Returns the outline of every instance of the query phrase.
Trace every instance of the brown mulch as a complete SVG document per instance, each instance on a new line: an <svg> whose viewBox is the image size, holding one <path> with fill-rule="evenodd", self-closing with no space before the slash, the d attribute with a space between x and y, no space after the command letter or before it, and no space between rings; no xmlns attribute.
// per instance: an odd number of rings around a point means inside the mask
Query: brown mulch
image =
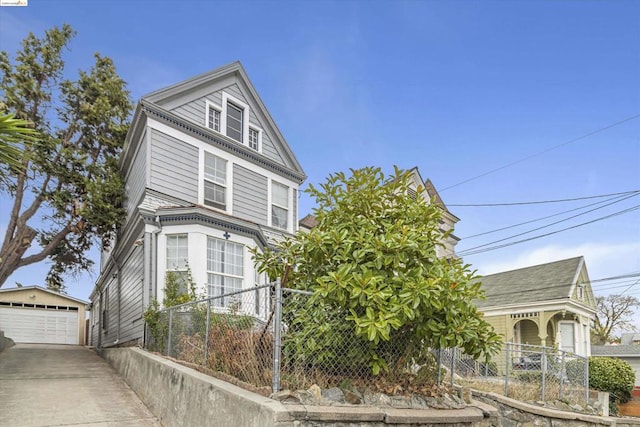
<svg viewBox="0 0 640 427"><path fill-rule="evenodd" d="M624 404L619 406L620 415L627 416L640 417L640 396L634 396L630 401Z"/></svg>

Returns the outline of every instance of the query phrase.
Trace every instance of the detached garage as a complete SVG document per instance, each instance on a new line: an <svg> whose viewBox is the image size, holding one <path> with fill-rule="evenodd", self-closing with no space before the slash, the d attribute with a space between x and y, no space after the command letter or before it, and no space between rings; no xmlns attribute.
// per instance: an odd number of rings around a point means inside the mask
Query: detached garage
<svg viewBox="0 0 640 427"><path fill-rule="evenodd" d="M0 289L0 330L4 331L5 336L17 343L37 343L85 345L85 307L87 302L36 286Z"/></svg>

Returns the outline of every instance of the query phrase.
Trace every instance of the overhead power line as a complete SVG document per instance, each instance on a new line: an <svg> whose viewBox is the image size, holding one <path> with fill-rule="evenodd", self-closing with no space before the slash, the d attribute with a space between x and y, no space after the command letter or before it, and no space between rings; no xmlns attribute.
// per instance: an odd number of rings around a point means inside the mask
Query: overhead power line
<svg viewBox="0 0 640 427"><path fill-rule="evenodd" d="M480 249L476 250L471 250L471 249L459 252L458 255L463 256L467 256L489 251L495 250L514 245L537 239L580 227L617 216L639 209L640 209L640 205L637 205L630 208L586 222L551 232L512 242Z"/></svg>
<svg viewBox="0 0 640 427"><path fill-rule="evenodd" d="M636 114L601 128L554 146L534 154L530 155L497 168L493 169L481 174L467 179L452 185L439 190L440 193L467 183L502 170L512 166L542 155L559 148L573 143L610 129L640 117L640 114Z"/></svg>
<svg viewBox="0 0 640 427"><path fill-rule="evenodd" d="M527 293L532 292L536 292L542 290L552 289L561 286L566 286L573 285L573 282L565 282L563 283L557 283L552 285L534 288L526 289L521 289L496 293L488 294L486 298L492 298L492 297L508 295ZM604 278L600 279L597 279L589 282L592 284L596 282L606 281L616 279L614 278ZM516 282L511 283L511 285L520 285ZM636 280L636 284L640 283L640 279ZM640 273L635 273L636 278ZM479 278L480 282L482 282L482 277ZM625 277L631 277L630 275Z"/></svg>
<svg viewBox="0 0 640 427"><path fill-rule="evenodd" d="M485 247L521 236L546 228L553 226L558 224L578 217L595 211L636 196L640 193L636 193L625 197L595 208L577 214L530 230L497 240L487 243L470 248L461 252L473 251L473 250Z"/></svg>
<svg viewBox="0 0 640 427"><path fill-rule="evenodd" d="M447 204L447 207L488 207L511 206L543 204L557 203L584 200L614 196L628 195L634 193L640 193L640 190L632 190L630 191L622 192L582 197L559 199L551 200L533 201L521 202L499 203L466 204Z"/></svg>
<svg viewBox="0 0 640 427"><path fill-rule="evenodd" d="M579 207L563 211L553 214L519 223L480 233L468 236L459 237L463 240L465 240L490 234L510 229L551 218L562 215L568 213L581 210L589 207L602 204L614 200L621 198L621 196L617 196L585 205Z"/></svg>

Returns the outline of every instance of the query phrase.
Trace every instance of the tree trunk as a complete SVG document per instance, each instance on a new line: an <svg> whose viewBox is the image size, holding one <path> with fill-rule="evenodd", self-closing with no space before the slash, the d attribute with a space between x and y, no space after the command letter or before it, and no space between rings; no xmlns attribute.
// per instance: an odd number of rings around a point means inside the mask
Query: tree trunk
<svg viewBox="0 0 640 427"><path fill-rule="evenodd" d="M0 288L2 287L7 279L19 266L23 256L31 246L32 242L37 235L37 231L27 225L19 228L18 233L13 237L0 254Z"/></svg>

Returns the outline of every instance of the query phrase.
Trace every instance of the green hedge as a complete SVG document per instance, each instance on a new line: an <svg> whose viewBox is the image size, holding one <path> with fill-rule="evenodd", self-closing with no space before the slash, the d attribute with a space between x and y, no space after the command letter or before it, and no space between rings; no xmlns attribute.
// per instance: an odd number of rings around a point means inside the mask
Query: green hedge
<svg viewBox="0 0 640 427"><path fill-rule="evenodd" d="M589 380L590 388L611 393L610 396L611 409L615 411L616 405L620 403L624 403L630 400L632 391L635 383L635 374L629 363L623 360L605 357L589 357Z"/></svg>

